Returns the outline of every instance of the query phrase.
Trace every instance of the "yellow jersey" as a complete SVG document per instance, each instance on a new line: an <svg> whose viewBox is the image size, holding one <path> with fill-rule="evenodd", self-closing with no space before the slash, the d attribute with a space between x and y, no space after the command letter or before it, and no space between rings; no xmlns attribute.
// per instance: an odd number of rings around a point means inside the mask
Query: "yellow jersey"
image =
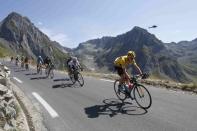
<svg viewBox="0 0 197 131"><path fill-rule="evenodd" d="M122 68L126 68L129 64L133 64L136 65L136 63L134 59L133 59L130 63L128 57L126 54L125 56L121 56L116 58L114 62L115 66L122 67Z"/></svg>

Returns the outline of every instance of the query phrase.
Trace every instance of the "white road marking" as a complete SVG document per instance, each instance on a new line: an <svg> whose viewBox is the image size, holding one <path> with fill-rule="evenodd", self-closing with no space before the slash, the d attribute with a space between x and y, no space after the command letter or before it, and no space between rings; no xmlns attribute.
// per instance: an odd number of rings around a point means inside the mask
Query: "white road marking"
<svg viewBox="0 0 197 131"><path fill-rule="evenodd" d="M22 81L16 77L13 77L13 79L14 79L20 83L23 83L23 81Z"/></svg>
<svg viewBox="0 0 197 131"><path fill-rule="evenodd" d="M113 83L115 81L111 80L105 79L99 79L103 81L112 82Z"/></svg>
<svg viewBox="0 0 197 131"><path fill-rule="evenodd" d="M58 117L59 116L55 110L41 97L38 93L34 92L32 94L44 107L49 113L50 114L52 118Z"/></svg>

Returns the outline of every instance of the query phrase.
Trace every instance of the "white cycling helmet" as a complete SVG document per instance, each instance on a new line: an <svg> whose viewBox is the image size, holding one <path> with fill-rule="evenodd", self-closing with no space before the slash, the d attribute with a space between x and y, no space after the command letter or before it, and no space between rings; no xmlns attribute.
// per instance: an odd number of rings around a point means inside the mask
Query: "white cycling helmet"
<svg viewBox="0 0 197 131"><path fill-rule="evenodd" d="M73 59L73 62L77 62L77 58L75 57L71 58Z"/></svg>

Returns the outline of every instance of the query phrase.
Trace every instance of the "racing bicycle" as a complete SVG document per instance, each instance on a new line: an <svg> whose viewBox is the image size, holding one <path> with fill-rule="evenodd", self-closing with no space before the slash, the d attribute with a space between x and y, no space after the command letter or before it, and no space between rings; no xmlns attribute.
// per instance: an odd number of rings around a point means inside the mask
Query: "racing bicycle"
<svg viewBox="0 0 197 131"><path fill-rule="evenodd" d="M142 74L144 75L135 75L130 78L130 81L133 85L131 89L128 89L128 85L124 84L126 83L120 84L119 80L115 80L114 85L114 90L117 96L120 100L124 102L127 98L130 98L131 100L135 100L136 102L141 108L146 109L150 108L152 103L152 100L151 95L148 90L144 85L140 84L138 80L139 78L144 79L145 79L149 76L146 74Z"/></svg>
<svg viewBox="0 0 197 131"><path fill-rule="evenodd" d="M70 73L69 74L70 79L74 85L77 81L79 83L81 87L84 85L84 80L82 75L79 71L79 68L74 68L76 69L72 69L74 70Z"/></svg>
<svg viewBox="0 0 197 131"><path fill-rule="evenodd" d="M51 64L47 65L47 66L45 70L46 77L49 78L49 76L52 80L54 77L54 71L53 71L55 67L54 68L54 64Z"/></svg>

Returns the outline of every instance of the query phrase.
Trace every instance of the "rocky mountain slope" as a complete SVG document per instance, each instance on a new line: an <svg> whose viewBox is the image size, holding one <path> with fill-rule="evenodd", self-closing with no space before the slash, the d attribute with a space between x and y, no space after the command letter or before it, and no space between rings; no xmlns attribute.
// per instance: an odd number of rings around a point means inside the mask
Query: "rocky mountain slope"
<svg viewBox="0 0 197 131"><path fill-rule="evenodd" d="M113 62L115 58L121 55L125 55L129 50L134 50L137 56L136 60L139 65L143 70L145 72L149 72L155 77L160 78L171 79L177 81L186 82L192 80L186 75L190 72L186 72L182 65L182 64L177 56L179 49L177 49L177 52L171 50L170 47L158 39L152 34L151 34L146 30L142 28L138 27L134 27L132 30L124 34L119 35L115 37L104 37L100 39L89 40L89 41L80 44L74 51L83 61L90 69L95 70L99 70L105 72L109 70L113 72Z"/></svg>
<svg viewBox="0 0 197 131"><path fill-rule="evenodd" d="M49 56L55 63L57 67L62 68L63 66L63 61L67 56L67 52L59 43L52 41L48 38L48 36L43 33L26 17L24 17L17 13L14 12L10 14L1 22L0 29L0 41L1 45L9 50L11 50L13 54L23 55L27 55L35 60L36 60L37 56L40 55L44 57Z"/></svg>
<svg viewBox="0 0 197 131"><path fill-rule="evenodd" d="M178 61L181 65L184 70L184 72L188 75L186 76L194 81L197 81L197 39L195 39L191 41L182 41L178 43L170 43L166 44L166 46L170 51L174 52L174 56L176 57Z"/></svg>

